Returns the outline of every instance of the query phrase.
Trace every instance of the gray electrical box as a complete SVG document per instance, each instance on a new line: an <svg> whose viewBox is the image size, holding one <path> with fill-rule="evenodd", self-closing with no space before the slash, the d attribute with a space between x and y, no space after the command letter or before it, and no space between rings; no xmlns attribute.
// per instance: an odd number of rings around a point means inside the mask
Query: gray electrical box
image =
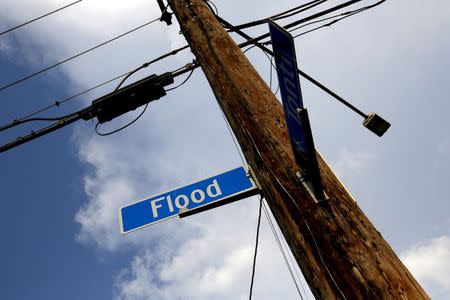
<svg viewBox="0 0 450 300"><path fill-rule="evenodd" d="M389 128L391 126L389 122L388 122L379 116L375 113L369 113L366 119L364 120L363 125L371 131L377 135L381 137Z"/></svg>

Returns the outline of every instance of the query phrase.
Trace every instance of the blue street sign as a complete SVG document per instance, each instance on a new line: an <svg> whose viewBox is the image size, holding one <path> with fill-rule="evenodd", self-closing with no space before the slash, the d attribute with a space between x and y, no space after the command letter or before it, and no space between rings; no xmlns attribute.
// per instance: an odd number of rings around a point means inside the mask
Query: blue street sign
<svg viewBox="0 0 450 300"><path fill-rule="evenodd" d="M296 161L300 168L303 178L309 182L315 196L319 199L324 199L323 191L312 134L306 109L304 108L302 95L298 73L298 68L293 37L283 28L270 20L269 27L280 89L289 136Z"/></svg>
<svg viewBox="0 0 450 300"><path fill-rule="evenodd" d="M247 175L244 167L240 167L221 174L208 178L186 186L182 187L154 196L145 199L121 208L119 214L121 233L125 234L144 227L173 217L181 213L192 210L196 210L207 205L215 206L220 201L228 203L246 197L257 194L257 189L254 183Z"/></svg>

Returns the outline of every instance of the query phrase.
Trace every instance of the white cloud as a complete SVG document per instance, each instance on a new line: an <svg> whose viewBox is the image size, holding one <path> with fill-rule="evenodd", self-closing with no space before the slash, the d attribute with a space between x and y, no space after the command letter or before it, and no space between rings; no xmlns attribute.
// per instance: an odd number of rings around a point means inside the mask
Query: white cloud
<svg viewBox="0 0 450 300"><path fill-rule="evenodd" d="M402 260L418 281L422 283L426 291L429 292L432 299L447 299L450 294L450 236L442 236L429 241L428 241L412 247L401 254Z"/></svg>
<svg viewBox="0 0 450 300"><path fill-rule="evenodd" d="M370 153L361 151L357 152L352 152L345 149L341 149L338 154L337 161L333 165L336 172L340 177L346 177L352 174L356 174L360 172L369 164L373 157Z"/></svg>
<svg viewBox="0 0 450 300"><path fill-rule="evenodd" d="M133 258L129 267L122 270L117 278L115 286L115 299L124 299L247 299L249 290L254 247L257 207L258 201L248 199L242 202L211 211L205 215L197 215L188 221L196 224L197 229L200 233L198 237L186 240L177 249L171 249L163 255L157 250L148 251ZM255 299L298 299L293 283L286 268L264 218L262 222L254 288Z"/></svg>
<svg viewBox="0 0 450 300"><path fill-rule="evenodd" d="M238 223L231 220L239 217L243 218L254 205L243 203L229 207L224 207L220 213L216 210L186 219L183 225L188 223L194 224L199 236L185 240L178 248L170 249L168 253L163 254L156 249L137 256L133 260L129 268L123 270L117 279L116 286L116 299L222 299L231 298L238 299L246 293L252 253L251 241L253 237L250 229L255 222L254 212L245 222ZM233 213L233 218L228 217Z"/></svg>
<svg viewBox="0 0 450 300"><path fill-rule="evenodd" d="M186 274L181 269L181 274L176 274L178 269L169 264L160 264L156 262L154 256L148 252L144 255L140 257L135 257L129 269L123 270L118 278L116 285L117 290L116 299L218 299L245 299L247 291L246 284L248 281L248 276L242 276L247 275L250 268L251 248L240 248L230 253L226 256L223 264L218 268L209 267L205 268L203 266L187 269L191 271ZM192 260L193 257L182 256L175 259L185 259ZM163 274L160 278L158 275L158 271ZM201 256L193 254L197 257L201 259ZM193 260L198 263L198 260L194 258Z"/></svg>

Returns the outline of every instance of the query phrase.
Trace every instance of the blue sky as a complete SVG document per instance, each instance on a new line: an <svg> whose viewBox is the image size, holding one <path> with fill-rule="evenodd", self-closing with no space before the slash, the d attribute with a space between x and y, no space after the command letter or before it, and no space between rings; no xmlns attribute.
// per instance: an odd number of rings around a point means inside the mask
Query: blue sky
<svg viewBox="0 0 450 300"><path fill-rule="evenodd" d="M252 198L182 220L174 219L125 236L119 234L117 211L120 206L240 165L240 160L204 76L198 69L186 85L151 105L142 119L127 130L108 137L95 136L94 123L82 122L0 155L1 195L3 206L0 224L4 230L0 251L4 270L0 276L0 289L5 299L198 299L246 299L248 291L257 214L257 199ZM381 139L362 127L360 118L302 79L305 104L310 114L316 146L342 179L364 211L421 283L433 299L447 299L450 294L450 205L446 191L450 161L449 81L450 47L450 5L442 1L388 1L380 7L296 40L298 62L303 69L365 111L375 111L392 123L392 129ZM122 1L86 0L72 8L9 34L0 37L0 85L67 57L156 17L159 11L155 1L137 0L126 4ZM0 92L1 124L129 70L184 43L177 24L168 27L158 23L16 87ZM255 285L255 299L297 299L294 287L264 217ZM260 18L294 6L298 1L264 1L243 1L237 14L234 1L215 1L222 16L234 23ZM0 2L0 31L62 5L57 0L5 1ZM191 54L184 52L134 76L130 82L141 77L174 69L192 60ZM112 90L111 84L46 114L57 116L87 105L94 99ZM247 54L265 80L269 80L269 64L264 55L253 49ZM26 126L0 133L0 141L4 142L31 129ZM103 130L116 128L135 117L133 113L107 125ZM254 33L268 30L263 26Z"/></svg>

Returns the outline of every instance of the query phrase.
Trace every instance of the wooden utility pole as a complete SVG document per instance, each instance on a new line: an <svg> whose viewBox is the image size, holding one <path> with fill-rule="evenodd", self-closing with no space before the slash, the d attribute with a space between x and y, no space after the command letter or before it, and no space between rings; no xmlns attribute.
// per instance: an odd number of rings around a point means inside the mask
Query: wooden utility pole
<svg viewBox="0 0 450 300"><path fill-rule="evenodd" d="M246 158L262 188L265 197L316 299L430 299L366 216L321 156L317 153L324 189L331 200L317 205L296 178L297 169L289 140L281 104L236 44L223 28L202 0L168 0L181 26L181 30L195 55L239 142Z"/></svg>

